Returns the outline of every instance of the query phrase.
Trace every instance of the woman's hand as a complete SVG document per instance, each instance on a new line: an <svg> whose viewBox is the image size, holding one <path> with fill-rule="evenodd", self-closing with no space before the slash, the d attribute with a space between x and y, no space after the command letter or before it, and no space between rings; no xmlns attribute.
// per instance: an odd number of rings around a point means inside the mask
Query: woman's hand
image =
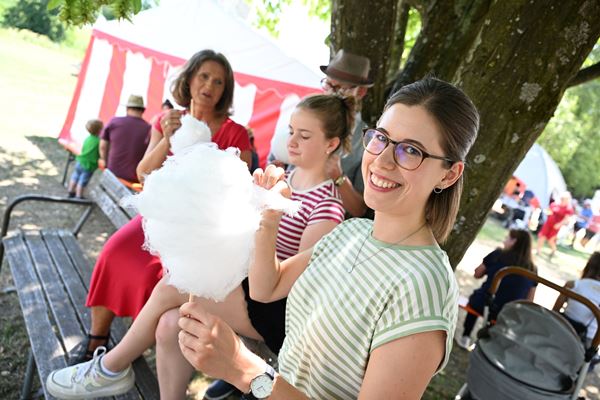
<svg viewBox="0 0 600 400"><path fill-rule="evenodd" d="M244 392L248 392L250 380L265 371L265 362L248 350L235 333L226 323L219 318L205 311L199 303L187 302L180 307L179 327L182 329L179 334L179 344L183 355L193 367L212 377L223 379L233 384Z"/></svg>
<svg viewBox="0 0 600 400"><path fill-rule="evenodd" d="M168 141L175 131L181 127L181 123L182 111L172 109L168 111L161 120L160 124L162 129L163 135Z"/></svg>

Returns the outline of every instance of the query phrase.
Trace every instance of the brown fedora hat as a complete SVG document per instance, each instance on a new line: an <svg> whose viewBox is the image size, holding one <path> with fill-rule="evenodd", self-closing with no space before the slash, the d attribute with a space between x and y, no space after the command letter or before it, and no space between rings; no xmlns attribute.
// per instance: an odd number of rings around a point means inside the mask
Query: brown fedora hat
<svg viewBox="0 0 600 400"><path fill-rule="evenodd" d="M353 54L340 49L335 55L327 66L320 66L321 71L325 73L328 76L338 81L354 85L370 87L374 84L373 80L369 78L370 66L370 60L366 57Z"/></svg>
<svg viewBox="0 0 600 400"><path fill-rule="evenodd" d="M125 106L127 107L134 108L145 109L143 97L138 95L130 95L127 102Z"/></svg>

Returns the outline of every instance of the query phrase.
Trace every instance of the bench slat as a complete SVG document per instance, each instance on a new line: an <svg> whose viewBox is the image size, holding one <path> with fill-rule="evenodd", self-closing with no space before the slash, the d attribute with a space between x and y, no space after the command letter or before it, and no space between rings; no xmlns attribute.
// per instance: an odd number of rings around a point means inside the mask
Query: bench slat
<svg viewBox="0 0 600 400"><path fill-rule="evenodd" d="M81 278L83 286L87 297L87 293L91 279L93 267L84 255L75 237L70 232L62 230L55 231L58 235L68 255L68 256L77 267L78 272Z"/></svg>
<svg viewBox="0 0 600 400"><path fill-rule="evenodd" d="M44 242L39 234L28 233L24 235L25 241L31 255L51 311L63 341L64 346L67 353L71 351L81 340L84 334L82 327L78 318L68 299L65 298L64 287L54 264L54 260ZM71 276L66 276L67 280L78 279L74 271L71 271Z"/></svg>
<svg viewBox="0 0 600 400"><path fill-rule="evenodd" d="M90 191L90 195L99 207L113 224L117 229L129 222L130 218L114 201L109 195L102 187L97 186Z"/></svg>
<svg viewBox="0 0 600 400"><path fill-rule="evenodd" d="M115 203L119 204L120 200L125 197L132 195L132 192L109 170L106 168L101 177L100 182L100 186L102 186L107 194L112 198ZM133 218L137 213L135 210L127 207L120 207L129 217L129 218Z"/></svg>
<svg viewBox="0 0 600 400"><path fill-rule="evenodd" d="M11 270L12 275L19 294L18 298L20 303L33 354L35 354L37 369L46 399L53 399L45 389L45 379L53 369L66 367L64 352L56 335L52 334L53 329L49 319L43 292L34 269L33 262L25 244L22 234L4 239L6 254ZM41 336L39 332L47 332Z"/></svg>

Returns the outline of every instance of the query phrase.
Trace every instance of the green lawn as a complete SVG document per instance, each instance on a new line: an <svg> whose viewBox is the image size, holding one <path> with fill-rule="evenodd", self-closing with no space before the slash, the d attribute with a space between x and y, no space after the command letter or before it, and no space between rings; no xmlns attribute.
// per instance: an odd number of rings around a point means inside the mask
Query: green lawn
<svg viewBox="0 0 600 400"><path fill-rule="evenodd" d="M0 105L3 127L0 136L1 143L17 136L31 135L56 137L62 126L75 88L77 65L82 61L84 53L81 48L75 49L53 43L42 36L26 31L20 31L9 29L0 29L0 91ZM85 34L81 33L83 40Z"/></svg>

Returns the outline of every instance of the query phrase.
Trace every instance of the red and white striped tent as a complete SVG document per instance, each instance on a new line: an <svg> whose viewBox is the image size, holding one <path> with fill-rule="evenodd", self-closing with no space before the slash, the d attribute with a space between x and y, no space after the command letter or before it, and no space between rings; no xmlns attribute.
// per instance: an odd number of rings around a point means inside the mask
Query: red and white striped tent
<svg viewBox="0 0 600 400"><path fill-rule="evenodd" d="M301 97L318 91L320 75L285 53L272 42L240 19L227 13L212 0L171 0L160 6L140 13L133 18L132 22L99 20L94 26L69 111L58 141L68 150L78 153L86 136L85 121L96 117L107 123L113 116L126 114L124 104L130 94L143 95L147 109L144 116L148 120L159 111L161 103L167 98L172 99L169 88L180 67L196 52L203 49L212 49L225 55L233 67L236 82L233 119L240 124L251 127L254 131L256 145L262 165L269 150L270 142L277 125L288 126L290 112Z"/></svg>

